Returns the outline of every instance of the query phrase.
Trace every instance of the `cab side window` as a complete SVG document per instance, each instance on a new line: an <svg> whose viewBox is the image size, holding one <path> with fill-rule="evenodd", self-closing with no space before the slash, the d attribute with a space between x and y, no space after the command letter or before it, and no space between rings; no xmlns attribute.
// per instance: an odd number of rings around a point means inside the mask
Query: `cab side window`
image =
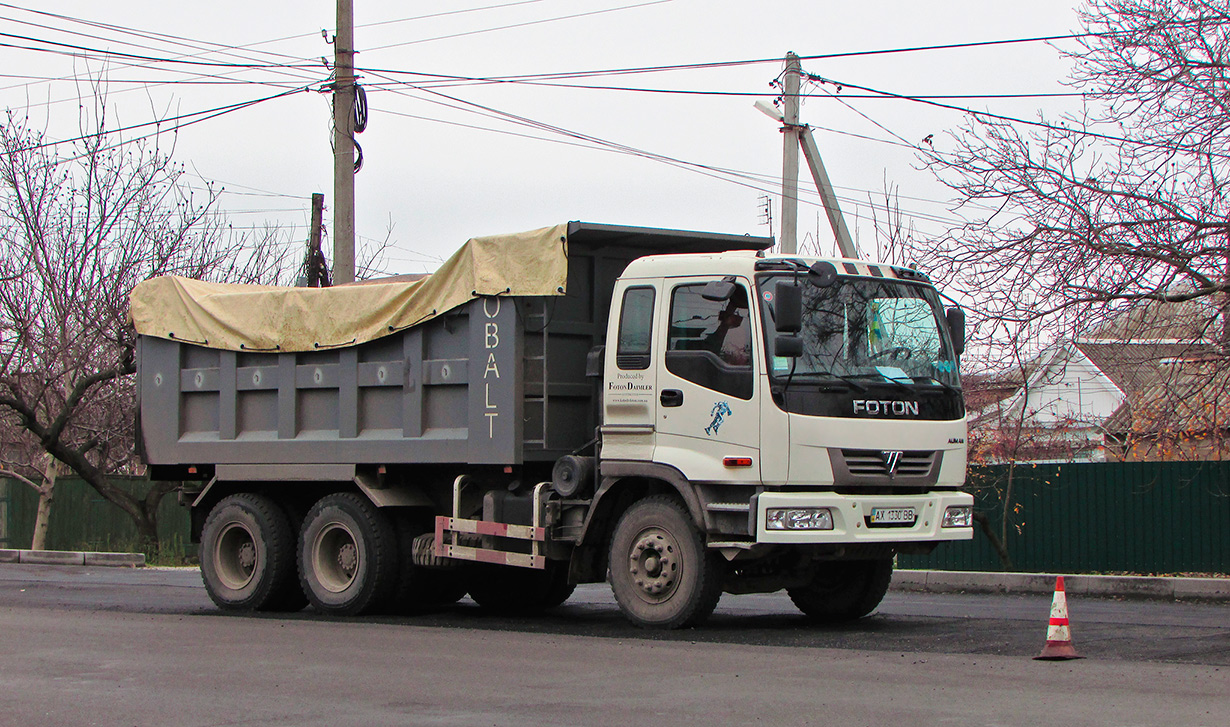
<svg viewBox="0 0 1230 727"><path fill-rule="evenodd" d="M622 299L616 356L617 367L622 370L643 370L649 368L651 361L652 345L652 326L655 297L655 290L650 287L634 287L626 290Z"/></svg>
<svg viewBox="0 0 1230 727"><path fill-rule="evenodd" d="M742 399L751 399L754 385L752 339L747 290L738 284L729 299L717 301L705 299L702 294L706 284L681 284L672 291L667 350L665 356L667 370L673 374L704 387Z"/></svg>

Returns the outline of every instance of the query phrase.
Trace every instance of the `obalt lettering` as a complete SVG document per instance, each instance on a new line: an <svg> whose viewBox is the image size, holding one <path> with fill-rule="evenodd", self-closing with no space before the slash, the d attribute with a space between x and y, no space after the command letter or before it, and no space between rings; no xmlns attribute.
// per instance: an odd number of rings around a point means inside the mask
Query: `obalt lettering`
<svg viewBox="0 0 1230 727"><path fill-rule="evenodd" d="M855 415L876 416L919 416L919 402L895 400L853 400L853 411Z"/></svg>
<svg viewBox="0 0 1230 727"><path fill-rule="evenodd" d="M489 320L485 323L484 334L484 347L489 351L486 365L483 374L484 383L485 407L484 415L488 419L489 431L489 439L494 439L494 428L499 412L499 405L491 400L491 384L488 380L491 376L499 380L500 374L496 358L496 349L500 347L499 327L497 322ZM494 312L489 305L491 299L483 298L483 312L486 318L493 319L500 313L500 302L498 298L494 299Z"/></svg>

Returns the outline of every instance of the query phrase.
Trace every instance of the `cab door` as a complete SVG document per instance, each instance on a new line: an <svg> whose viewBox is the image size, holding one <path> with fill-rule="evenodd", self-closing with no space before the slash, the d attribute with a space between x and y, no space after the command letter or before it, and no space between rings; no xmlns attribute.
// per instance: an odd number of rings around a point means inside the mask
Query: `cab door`
<svg viewBox="0 0 1230 727"><path fill-rule="evenodd" d="M654 461L674 466L693 481L760 482L760 411L755 395L758 360L753 311L749 305L751 288L747 281L731 278L676 278L663 281L663 314L659 329L664 343L655 357L658 393Z"/></svg>
<svg viewBox="0 0 1230 727"><path fill-rule="evenodd" d="M603 394L602 453L604 459L615 460L651 461L653 453L656 413L656 368L654 360L660 346L654 334L661 306L659 288L660 280L643 280L620 281L615 288L613 300L618 303L618 314L612 318L604 368Z"/></svg>

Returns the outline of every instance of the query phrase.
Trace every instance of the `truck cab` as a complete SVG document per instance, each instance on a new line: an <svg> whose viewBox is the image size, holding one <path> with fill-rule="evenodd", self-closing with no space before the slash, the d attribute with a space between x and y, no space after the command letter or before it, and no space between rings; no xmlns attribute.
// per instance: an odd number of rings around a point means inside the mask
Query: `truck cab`
<svg viewBox="0 0 1230 727"><path fill-rule="evenodd" d="M631 263L616 285L604 369L601 463L605 471L686 482L685 495L708 549L721 552L727 561L726 591L796 588L802 600L817 571L863 569L866 581L886 585L892 557L899 552L929 552L939 541L971 539L972 496L964 492L966 420L958 373L962 323L960 311L946 312L926 276L912 270L848 260L769 256L743 251L712 254L647 256Z"/></svg>

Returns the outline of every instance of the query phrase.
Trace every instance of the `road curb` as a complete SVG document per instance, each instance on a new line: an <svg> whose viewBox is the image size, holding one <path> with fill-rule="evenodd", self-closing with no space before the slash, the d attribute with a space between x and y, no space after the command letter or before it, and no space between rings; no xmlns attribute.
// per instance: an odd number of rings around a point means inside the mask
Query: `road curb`
<svg viewBox="0 0 1230 727"><path fill-rule="evenodd" d="M24 550L0 549L0 563L12 563L54 565L98 566L109 567L143 567L145 563L145 555L140 553L89 552L73 551Z"/></svg>
<svg viewBox="0 0 1230 727"><path fill-rule="evenodd" d="M1230 601L1230 579L1137 576L1077 575L1063 574L1065 578L1065 591L1070 595L1180 600ZM893 575L892 589L902 591L945 593L969 592L975 593L1052 594L1057 574L1012 573L971 571L937 571L897 570Z"/></svg>

